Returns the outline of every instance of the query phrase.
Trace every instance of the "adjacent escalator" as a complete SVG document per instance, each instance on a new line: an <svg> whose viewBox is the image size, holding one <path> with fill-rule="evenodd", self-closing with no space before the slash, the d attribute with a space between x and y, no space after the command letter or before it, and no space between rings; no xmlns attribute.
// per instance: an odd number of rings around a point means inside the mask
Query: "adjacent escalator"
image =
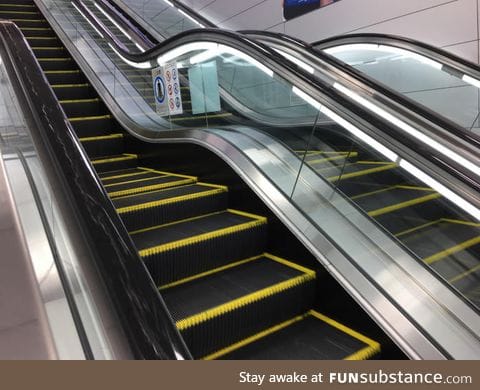
<svg viewBox="0 0 480 390"><path fill-rule="evenodd" d="M268 219L263 216L229 208L228 187L216 184L204 183L195 176L163 171L145 164L141 155L129 151L130 137L113 117L47 22L31 0L4 1L0 6L0 17L13 20L23 32L65 112L139 252L161 292L184 339L195 358L248 359L252 358L287 359L363 359L379 357L380 344L318 312L318 281L322 279L322 270L305 267L299 259L287 260L267 252Z"/></svg>

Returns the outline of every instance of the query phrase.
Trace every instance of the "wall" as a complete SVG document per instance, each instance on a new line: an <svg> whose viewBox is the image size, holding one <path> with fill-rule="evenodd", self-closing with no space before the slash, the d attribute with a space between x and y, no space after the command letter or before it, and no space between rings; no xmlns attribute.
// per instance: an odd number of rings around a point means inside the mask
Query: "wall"
<svg viewBox="0 0 480 390"><path fill-rule="evenodd" d="M310 42L334 35L356 32L376 32L400 35L423 41L453 52L476 63L480 63L479 52L479 0L342 0L326 7L287 22L283 22L282 9L282 0L182 0L185 4L195 9L221 27L229 29L262 29L285 33Z"/></svg>

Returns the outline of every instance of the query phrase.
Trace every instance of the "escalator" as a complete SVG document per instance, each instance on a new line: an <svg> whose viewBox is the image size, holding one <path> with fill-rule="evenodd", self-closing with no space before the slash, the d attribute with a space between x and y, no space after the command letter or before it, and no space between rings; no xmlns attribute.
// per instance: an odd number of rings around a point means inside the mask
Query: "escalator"
<svg viewBox="0 0 480 390"><path fill-rule="evenodd" d="M268 219L264 216L229 208L228 188L222 185L202 182L199 177L159 169L144 163L142 156L129 150L130 136L114 118L33 2L28 0L7 1L0 3L0 17L14 21L24 34L97 173L168 307L178 328L194 358L220 359L370 359L380 357L380 344L318 311L318 284L323 278L321 270L304 266L301 259L286 259L267 252Z"/></svg>

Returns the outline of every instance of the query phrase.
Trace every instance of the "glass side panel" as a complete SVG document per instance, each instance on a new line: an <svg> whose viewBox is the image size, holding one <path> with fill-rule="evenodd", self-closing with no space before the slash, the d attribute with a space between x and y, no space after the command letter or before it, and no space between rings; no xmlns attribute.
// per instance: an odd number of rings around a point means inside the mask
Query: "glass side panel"
<svg viewBox="0 0 480 390"><path fill-rule="evenodd" d="M480 128L479 121L480 105L479 96L480 92L477 86L471 84L441 69L441 64L415 53L402 49L390 46L373 44L349 44L325 49L326 52L398 92L451 120L466 129L479 132Z"/></svg>
<svg viewBox="0 0 480 390"><path fill-rule="evenodd" d="M183 44L145 63L131 63L118 55L67 0L46 0L56 18L63 19L63 28L82 53L105 88L105 96L109 95L130 118L159 136L164 130L207 129L242 147L242 152L266 172L269 179L295 203L334 242L352 258L374 258L380 252L388 254L400 262L390 251L400 248L403 256L413 256L437 273L476 305L480 304L478 295L480 270L478 251L480 243L480 212L417 168L417 162L405 160L370 136L349 118L349 113L325 95L319 102L254 58L234 47L209 41L199 41ZM283 170L278 161L269 159L279 155L282 147L296 160ZM268 157L258 141L267 137L275 152ZM368 245L361 244L353 239L353 234L367 236ZM317 203L310 203L312 193L318 195ZM172 105L165 106L172 96Z"/></svg>

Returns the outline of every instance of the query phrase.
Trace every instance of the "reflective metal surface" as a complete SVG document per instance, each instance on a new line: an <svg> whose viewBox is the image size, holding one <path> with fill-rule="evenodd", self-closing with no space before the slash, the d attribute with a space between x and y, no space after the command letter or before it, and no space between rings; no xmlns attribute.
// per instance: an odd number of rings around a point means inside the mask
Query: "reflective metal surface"
<svg viewBox="0 0 480 390"><path fill-rule="evenodd" d="M296 234L331 272L412 358L473 357L479 354L477 314L454 292L448 289L406 250L355 207L341 194L332 190L331 185L317 175L290 150L271 138L266 139L249 127L228 126L221 128L211 125L207 129L189 130L173 127L168 131L152 116L131 114L122 99L133 101L138 94L122 77L116 78L117 71L108 72L108 67L116 68L114 62L108 64L103 74L98 72L97 65L109 59L108 55L95 57L93 47L98 48L82 21L76 23L72 7L51 1L49 10L43 8L70 51L122 124L137 137L154 142L191 142L200 144L222 156ZM396 149L391 138L384 136L380 141L385 155L394 154L393 163L400 163L405 157L437 180L446 180L447 175L438 173L425 158L414 152ZM329 112L335 107L327 104L331 122L342 124L344 130L354 123L372 138L372 126L368 126L362 118L350 114L350 121L343 122ZM323 107L313 97L300 94L302 101L316 108ZM310 142L304 142L304 152L311 147ZM104 81L113 74L109 85ZM121 87L121 92L119 96L116 91ZM397 322L398 316L404 319ZM118 86L115 80L121 80Z"/></svg>

